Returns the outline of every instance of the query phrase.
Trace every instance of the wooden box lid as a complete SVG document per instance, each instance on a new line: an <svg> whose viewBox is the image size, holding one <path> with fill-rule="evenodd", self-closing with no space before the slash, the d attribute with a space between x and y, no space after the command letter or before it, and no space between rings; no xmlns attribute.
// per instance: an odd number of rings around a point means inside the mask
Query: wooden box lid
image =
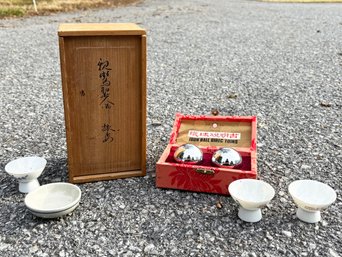
<svg viewBox="0 0 342 257"><path fill-rule="evenodd" d="M62 82L67 142L69 181L75 183L139 176L144 176L146 172L146 39L145 30L134 24L61 24L59 28L59 40Z"/></svg>
<svg viewBox="0 0 342 257"><path fill-rule="evenodd" d="M66 36L100 36L98 35L105 36L115 36L138 35L144 35L147 33L144 29L133 23L65 23L60 25L58 31L58 35L63 37Z"/></svg>

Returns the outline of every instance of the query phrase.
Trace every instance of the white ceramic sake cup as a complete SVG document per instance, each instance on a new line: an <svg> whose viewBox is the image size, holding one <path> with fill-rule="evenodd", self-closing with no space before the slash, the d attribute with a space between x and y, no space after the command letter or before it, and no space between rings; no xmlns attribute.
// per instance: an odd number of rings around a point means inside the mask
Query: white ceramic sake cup
<svg viewBox="0 0 342 257"><path fill-rule="evenodd" d="M47 162L44 158L40 157L32 156L34 157L24 157L16 159L8 163L5 167L5 171L12 176L18 179L19 183L19 191L23 193L28 193L39 187L40 185L37 179L43 171L45 167Z"/></svg>
<svg viewBox="0 0 342 257"><path fill-rule="evenodd" d="M263 181L254 179L241 179L233 182L229 185L228 189L230 194L235 201L240 205L238 213L238 217L242 220L248 222L259 222L262 218L261 208L265 206L275 195L275 191L271 185Z"/></svg>
<svg viewBox="0 0 342 257"><path fill-rule="evenodd" d="M329 186L321 182L313 180L298 180L291 183L288 188L289 192L295 203L298 207L296 213L297 217L301 220L308 223L315 223L321 221L321 216L320 211L328 207L335 201L337 196L335 191Z"/></svg>

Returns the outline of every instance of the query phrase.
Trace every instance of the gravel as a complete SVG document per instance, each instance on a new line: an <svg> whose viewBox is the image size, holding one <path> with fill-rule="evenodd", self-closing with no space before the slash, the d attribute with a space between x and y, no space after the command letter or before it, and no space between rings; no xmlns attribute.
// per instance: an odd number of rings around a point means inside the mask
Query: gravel
<svg viewBox="0 0 342 257"><path fill-rule="evenodd" d="M342 224L341 184L342 180L342 121L342 4L278 4L239 0L198 0L180 1L147 0L136 5L114 9L104 9L0 21L0 96L0 256L255 256L341 256ZM58 48L57 27L61 22L135 22L146 28L148 33L148 144L146 177L81 184L82 196L81 204L72 214L59 219L44 220L30 214L23 203L24 195L17 192L17 182L3 171L6 163L16 157L36 154L48 159L47 168L39 179L42 184L67 180L67 160ZM263 211L263 220L255 224L243 223L237 216L237 206L230 197L173 190L157 189L155 185L155 164L167 144L175 113L198 114L210 114L211 108L217 108L222 115L258 115L258 163L259 177L275 187L277 195ZM322 221L316 224L305 224L295 217L295 206L288 194L287 187L291 181L304 178L315 179L325 182L334 188L338 195L337 201L322 213ZM215 206L219 200L223 208Z"/></svg>

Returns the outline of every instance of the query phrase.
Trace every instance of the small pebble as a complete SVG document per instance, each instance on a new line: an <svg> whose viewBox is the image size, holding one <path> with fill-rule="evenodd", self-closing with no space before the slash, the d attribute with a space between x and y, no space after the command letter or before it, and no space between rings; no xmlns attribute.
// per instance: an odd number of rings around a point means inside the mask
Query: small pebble
<svg viewBox="0 0 342 257"><path fill-rule="evenodd" d="M334 250L330 248L329 249L328 251L331 257L340 257L340 255Z"/></svg>
<svg viewBox="0 0 342 257"><path fill-rule="evenodd" d="M289 231L287 231L283 230L282 233L287 237L292 237L292 233Z"/></svg>

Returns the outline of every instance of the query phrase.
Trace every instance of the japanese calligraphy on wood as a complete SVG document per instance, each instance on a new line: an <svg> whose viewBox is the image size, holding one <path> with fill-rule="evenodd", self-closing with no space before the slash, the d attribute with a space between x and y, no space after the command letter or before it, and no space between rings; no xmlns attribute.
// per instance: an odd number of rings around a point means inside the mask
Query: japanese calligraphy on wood
<svg viewBox="0 0 342 257"><path fill-rule="evenodd" d="M145 175L146 151L146 42L145 31L135 24L61 24L59 30L59 34L62 80L68 152L69 178L71 182L78 183L92 181Z"/></svg>

